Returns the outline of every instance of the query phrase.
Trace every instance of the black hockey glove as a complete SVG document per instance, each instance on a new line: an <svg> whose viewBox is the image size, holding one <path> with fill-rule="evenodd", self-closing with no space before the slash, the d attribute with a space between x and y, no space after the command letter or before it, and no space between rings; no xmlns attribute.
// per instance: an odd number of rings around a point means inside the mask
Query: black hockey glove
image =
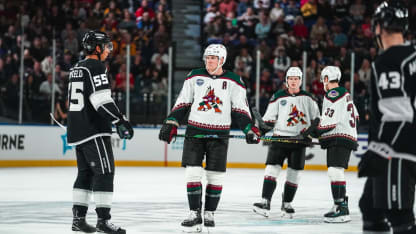
<svg viewBox="0 0 416 234"><path fill-rule="evenodd" d="M169 119L166 119L161 129L160 128L159 139L168 143L168 145L177 134L177 128L179 125L179 124L176 120L168 118Z"/></svg>
<svg viewBox="0 0 416 234"><path fill-rule="evenodd" d="M246 140L247 144L258 144L260 141L261 134L259 129L255 126L250 124L245 128L249 130L247 131L246 132Z"/></svg>
<svg viewBox="0 0 416 234"><path fill-rule="evenodd" d="M120 138L123 139L130 139L133 137L134 133L134 131L129 121L123 116L119 121L115 123L117 132Z"/></svg>
<svg viewBox="0 0 416 234"><path fill-rule="evenodd" d="M389 159L382 157L377 154L370 151L368 151L363 155L362 155L361 159L358 165L358 177L373 177L381 175L387 170L388 162Z"/></svg>
<svg viewBox="0 0 416 234"><path fill-rule="evenodd" d="M319 118L315 118L315 119L311 121L311 124L309 128L301 131L301 135L306 139L312 139L314 137L318 137L319 135L317 131L317 128L319 124L320 120Z"/></svg>

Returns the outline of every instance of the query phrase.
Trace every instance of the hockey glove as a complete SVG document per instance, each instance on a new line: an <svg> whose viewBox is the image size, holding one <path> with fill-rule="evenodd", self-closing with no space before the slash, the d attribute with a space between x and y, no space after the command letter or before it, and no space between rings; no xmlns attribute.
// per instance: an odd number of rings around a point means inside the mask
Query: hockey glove
<svg viewBox="0 0 416 234"><path fill-rule="evenodd" d="M133 137L134 133L134 131L129 121L123 116L123 118L119 120L119 121L115 123L117 132L120 138L123 139L130 139Z"/></svg>
<svg viewBox="0 0 416 234"><path fill-rule="evenodd" d="M168 143L168 145L177 134L177 128L179 125L179 124L175 119L171 119L170 118L166 119L161 129L160 128L159 139Z"/></svg>
<svg viewBox="0 0 416 234"><path fill-rule="evenodd" d="M247 144L258 144L260 142L260 138L261 134L259 129L257 127L250 124L246 127L246 128L244 132L246 133L246 140Z"/></svg>
<svg viewBox="0 0 416 234"><path fill-rule="evenodd" d="M314 136L315 138L319 136L318 131L317 133L317 128L319 124L320 120L319 118L314 118L316 119L312 120L310 127L301 131L301 135L306 139L310 139L311 140Z"/></svg>
<svg viewBox="0 0 416 234"><path fill-rule="evenodd" d="M358 177L373 177L381 175L387 170L388 164L388 160L390 160L383 157L382 157L377 154L370 151L368 151L363 155L362 155L361 159L358 165Z"/></svg>

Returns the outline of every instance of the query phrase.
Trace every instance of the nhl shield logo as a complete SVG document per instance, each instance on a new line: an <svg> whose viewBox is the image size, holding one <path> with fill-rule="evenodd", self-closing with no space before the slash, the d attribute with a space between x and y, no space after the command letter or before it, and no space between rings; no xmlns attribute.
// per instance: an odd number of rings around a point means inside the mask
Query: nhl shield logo
<svg viewBox="0 0 416 234"><path fill-rule="evenodd" d="M328 93L328 97L333 98L337 97L339 94L336 90L333 90Z"/></svg>
<svg viewBox="0 0 416 234"><path fill-rule="evenodd" d="M283 107L284 106L287 104L287 101L285 100L281 100L280 103Z"/></svg>
<svg viewBox="0 0 416 234"><path fill-rule="evenodd" d="M196 83L199 87L200 86L204 84L204 80L202 79L197 79Z"/></svg>

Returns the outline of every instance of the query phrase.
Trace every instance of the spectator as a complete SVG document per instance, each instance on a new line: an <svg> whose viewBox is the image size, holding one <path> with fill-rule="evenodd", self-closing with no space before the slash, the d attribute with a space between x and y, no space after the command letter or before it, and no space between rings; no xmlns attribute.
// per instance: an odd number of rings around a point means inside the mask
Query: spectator
<svg viewBox="0 0 416 234"><path fill-rule="evenodd" d="M255 32L258 39L265 39L268 35L271 29L271 24L269 20L267 15L263 12L261 12L260 15L260 22L257 23L255 28Z"/></svg>
<svg viewBox="0 0 416 234"><path fill-rule="evenodd" d="M358 69L359 80L363 81L366 85L367 86L369 86L370 82L371 74L371 70L370 63L368 59L363 59L363 61L359 70Z"/></svg>
<svg viewBox="0 0 416 234"><path fill-rule="evenodd" d="M66 50L70 52L72 54L78 54L79 48L78 44L78 40L76 39L76 35L74 31L73 31L69 33L67 37L64 41L64 50Z"/></svg>
<svg viewBox="0 0 416 234"><path fill-rule="evenodd" d="M276 22L278 18L283 17L284 17L284 12L280 5L281 4L277 1L275 1L274 6L271 10L269 14L269 17L272 23Z"/></svg>
<svg viewBox="0 0 416 234"><path fill-rule="evenodd" d="M111 0L109 3L109 4L108 8L105 9L103 13L104 17L106 17L110 12L113 13L116 19L120 19L121 17L122 12L121 11L116 5L116 2L113 0Z"/></svg>
<svg viewBox="0 0 416 234"><path fill-rule="evenodd" d="M250 74L252 67L253 59L249 54L246 48L243 48L240 50L240 54L235 58L234 65L236 67L240 66L244 67L244 73L246 73Z"/></svg>
<svg viewBox="0 0 416 234"><path fill-rule="evenodd" d="M237 4L234 0L224 0L220 3L219 8L219 10L222 15L228 15L229 12L235 12L237 8L238 5Z"/></svg>
<svg viewBox="0 0 416 234"><path fill-rule="evenodd" d="M295 23L293 27L294 35L303 39L304 41L308 36L308 29L304 24L304 22L302 16L297 16L295 20Z"/></svg>
<svg viewBox="0 0 416 234"><path fill-rule="evenodd" d="M274 59L273 66L276 72L277 71L286 71L289 67L291 63L291 60L286 54L285 48L281 47L279 48L278 49L278 56Z"/></svg>
<svg viewBox="0 0 416 234"><path fill-rule="evenodd" d="M155 13L152 8L148 6L148 0L142 0L141 3L141 7L138 8L135 13L136 18L136 22L139 22L145 13L149 14L148 15L149 20L153 20L155 17Z"/></svg>
<svg viewBox="0 0 416 234"><path fill-rule="evenodd" d="M293 26L294 21L295 17L299 15L300 14L299 5L294 1L296 0L289 0L289 4L287 6L284 10L285 18L284 17L285 22L286 22L292 26Z"/></svg>
<svg viewBox="0 0 416 234"><path fill-rule="evenodd" d="M314 24L317 17L317 12L318 8L316 3L315 0L307 0L307 2L300 8L303 17L305 21L306 26L309 27L313 24Z"/></svg>
<svg viewBox="0 0 416 234"><path fill-rule="evenodd" d="M334 45L339 47L346 46L348 42L348 39L345 33L343 33L342 28L338 25L334 25L334 37L333 39Z"/></svg>
<svg viewBox="0 0 416 234"><path fill-rule="evenodd" d="M270 4L270 0L254 0L254 4L253 4L255 9L260 10L265 9L269 9L271 5Z"/></svg>
<svg viewBox="0 0 416 234"><path fill-rule="evenodd" d="M69 103L68 99L64 97L61 97L57 99L55 106L54 118L59 122L64 125L68 124L67 123L67 113L69 109Z"/></svg>
<svg viewBox="0 0 416 234"><path fill-rule="evenodd" d="M126 90L126 64L124 63L120 65L119 71L116 76L115 89L120 92L125 92ZM129 74L130 90L133 90L134 88L134 79L132 73Z"/></svg>
<svg viewBox="0 0 416 234"><path fill-rule="evenodd" d="M353 4L350 7L349 12L353 21L353 22L357 23L361 23L362 22L364 18L364 14L366 10L366 6L364 4L363 5L361 0L355 0Z"/></svg>
<svg viewBox="0 0 416 234"><path fill-rule="evenodd" d="M249 2L249 0L240 0L237 7L237 16L240 16L244 14L249 6L251 6Z"/></svg>
<svg viewBox="0 0 416 234"><path fill-rule="evenodd" d="M62 92L59 87L55 82L52 88L52 80L53 78L51 73L48 73L47 76L47 80L43 81L40 86L39 89L39 93L49 97L51 96L52 90L54 88L55 93L59 94L63 93Z"/></svg>
<svg viewBox="0 0 416 234"><path fill-rule="evenodd" d="M137 27L135 21L130 13L128 9L124 9L123 12L123 17L122 21L118 24L119 29L123 29L128 31L130 32Z"/></svg>
<svg viewBox="0 0 416 234"><path fill-rule="evenodd" d="M150 37L152 34L154 29L154 25L152 21L148 12L144 12L142 16L138 22L137 24L137 28L144 31L145 36Z"/></svg>
<svg viewBox="0 0 416 234"><path fill-rule="evenodd" d="M50 56L46 56L42 61L41 64L41 68L43 72L43 73L48 74L48 73L52 73L52 69L53 65L52 56L48 55Z"/></svg>
<svg viewBox="0 0 416 234"><path fill-rule="evenodd" d="M328 28L326 24L325 23L325 19L322 17L318 17L316 24L313 25L311 30L310 37L311 41L313 39L318 39L324 38L324 35L328 33Z"/></svg>

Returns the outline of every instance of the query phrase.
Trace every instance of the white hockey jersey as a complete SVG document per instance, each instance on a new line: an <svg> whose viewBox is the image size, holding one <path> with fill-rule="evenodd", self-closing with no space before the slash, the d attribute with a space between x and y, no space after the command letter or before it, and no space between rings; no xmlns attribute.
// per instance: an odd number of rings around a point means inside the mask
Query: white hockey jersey
<svg viewBox="0 0 416 234"><path fill-rule="evenodd" d="M211 76L204 68L192 70L188 75L184 83L180 93L169 117L174 118L179 121L184 117L190 107L190 112L188 120L188 127L206 131L229 131L232 119L232 113L237 115L237 121L239 122L240 128L244 129L248 124L252 122L249 108L246 96L246 88L241 78L234 73L227 71L223 74L219 76Z"/></svg>
<svg viewBox="0 0 416 234"><path fill-rule="evenodd" d="M318 127L318 131L320 135L319 139L322 147L327 148L331 146L341 146L355 150L357 147L357 124L359 117L358 112L348 91L343 87L338 87L330 90L325 94L322 109L322 114L320 123Z"/></svg>
<svg viewBox="0 0 416 234"><path fill-rule="evenodd" d="M305 91L301 91L296 94L289 94L287 90L280 90L274 94L269 103L266 112L263 117L263 121L269 124L274 124L273 135L284 136L294 136L299 135L302 130L308 128L311 124L312 119L319 118L320 114L318 106L315 100L313 99L311 94Z"/></svg>

